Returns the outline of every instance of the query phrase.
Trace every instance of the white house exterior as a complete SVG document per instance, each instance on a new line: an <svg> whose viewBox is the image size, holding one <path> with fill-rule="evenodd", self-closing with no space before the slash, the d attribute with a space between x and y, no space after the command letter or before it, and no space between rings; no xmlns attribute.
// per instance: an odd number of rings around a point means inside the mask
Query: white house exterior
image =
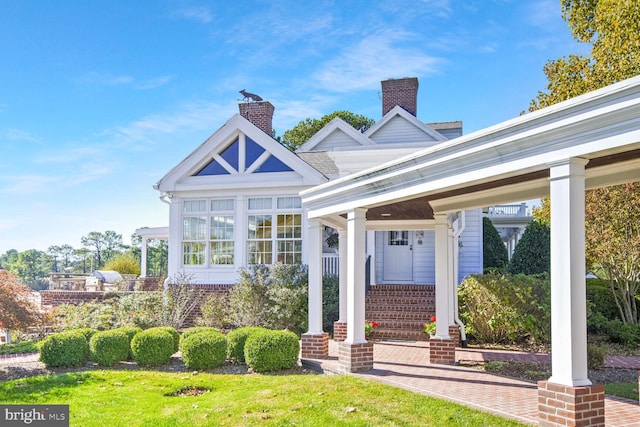
<svg viewBox="0 0 640 427"><path fill-rule="evenodd" d="M272 138L271 120L274 109L268 101L240 103L240 110L187 157L167 173L154 187L170 206L168 234L168 273L170 277L182 272L189 274L200 284L228 284L236 282L239 268L254 264L285 263L309 263L306 233L308 228L299 192L443 142L462 134L461 122L426 124L415 117L418 82L413 78L383 81L383 117L363 134L337 117L294 153ZM435 249L431 209L426 202L414 215L415 219L406 220L407 212L403 212L402 229L398 228L396 212L370 210L372 225L366 236L367 255L370 259L371 284L435 284ZM458 278L482 271L482 211L474 208L463 215Z"/></svg>

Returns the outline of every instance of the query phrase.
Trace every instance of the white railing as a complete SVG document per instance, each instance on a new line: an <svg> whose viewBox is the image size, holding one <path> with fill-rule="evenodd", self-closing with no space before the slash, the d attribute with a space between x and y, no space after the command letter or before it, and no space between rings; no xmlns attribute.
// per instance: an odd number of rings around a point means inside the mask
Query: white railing
<svg viewBox="0 0 640 427"><path fill-rule="evenodd" d="M498 205L489 207L488 212L488 217L522 217L527 216L527 206L525 202L515 205Z"/></svg>
<svg viewBox="0 0 640 427"><path fill-rule="evenodd" d="M322 254L322 267L323 275L334 275L339 276L339 258L338 254Z"/></svg>

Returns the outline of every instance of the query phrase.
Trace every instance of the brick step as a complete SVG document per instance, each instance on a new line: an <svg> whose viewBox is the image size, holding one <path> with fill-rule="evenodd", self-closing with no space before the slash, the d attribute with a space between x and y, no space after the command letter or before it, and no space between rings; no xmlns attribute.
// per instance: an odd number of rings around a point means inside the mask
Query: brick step
<svg viewBox="0 0 640 427"><path fill-rule="evenodd" d="M368 307L365 314L365 318L378 321L385 320L405 320L420 321L423 323L429 320L431 316L435 314L434 312L424 311L395 311L379 310L370 310Z"/></svg>
<svg viewBox="0 0 640 427"><path fill-rule="evenodd" d="M375 329L373 333L370 335L369 339L396 339L400 340L421 341L428 341L430 336L419 331L415 331L400 329L384 328L380 327Z"/></svg>
<svg viewBox="0 0 640 427"><path fill-rule="evenodd" d="M367 296L365 299L366 303L380 303L403 304L435 304L435 298L427 297L396 297L374 296Z"/></svg>
<svg viewBox="0 0 640 427"><path fill-rule="evenodd" d="M385 290L375 291L371 290L366 294L369 296L378 296L397 297L395 296L402 297L435 297L435 291L432 290L428 291L399 291L401 290L395 291L389 291Z"/></svg>
<svg viewBox="0 0 640 427"><path fill-rule="evenodd" d="M435 285L373 285L370 287L370 291L397 291L401 292L418 291L435 291Z"/></svg>
<svg viewBox="0 0 640 427"><path fill-rule="evenodd" d="M418 320L386 320L384 319L380 320L373 318L373 320L379 322L380 326L374 330L381 329L404 329L410 331L421 331L425 322Z"/></svg>

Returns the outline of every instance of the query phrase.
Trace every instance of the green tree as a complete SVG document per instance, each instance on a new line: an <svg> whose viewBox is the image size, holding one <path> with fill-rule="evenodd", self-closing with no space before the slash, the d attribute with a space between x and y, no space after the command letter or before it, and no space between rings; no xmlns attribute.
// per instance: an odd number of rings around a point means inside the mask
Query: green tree
<svg viewBox="0 0 640 427"><path fill-rule="evenodd" d="M527 226L521 238L514 251L511 261L508 266L508 272L512 274L524 274L531 275L536 274L549 273L550 269L550 229L548 225L535 220L532 220Z"/></svg>
<svg viewBox="0 0 640 427"><path fill-rule="evenodd" d="M78 259L79 269L83 273L87 273L92 265L87 265L91 257L91 251L86 248L80 248L74 250L73 255Z"/></svg>
<svg viewBox="0 0 640 427"><path fill-rule="evenodd" d="M122 236L114 231L109 230L103 233L93 231L81 238L81 243L87 248L92 251L95 260L94 269L101 269L106 261L107 261L123 248Z"/></svg>
<svg viewBox="0 0 640 427"><path fill-rule="evenodd" d="M17 260L18 255L18 251L14 249L10 249L4 254L0 255L0 269L6 269L8 270L11 264Z"/></svg>
<svg viewBox="0 0 640 427"><path fill-rule="evenodd" d="M121 274L131 274L140 275L140 260L131 253L128 252L123 254L118 254L114 256L108 261L105 263L104 268L106 270L111 270L116 271Z"/></svg>
<svg viewBox="0 0 640 427"><path fill-rule="evenodd" d="M300 122L291 129L286 131L281 138L281 142L292 151L294 151L307 141L334 118L339 117L360 132L364 132L376 122L372 119L346 111L336 111L317 119L308 118Z"/></svg>
<svg viewBox="0 0 640 427"><path fill-rule="evenodd" d="M639 323L636 295L640 284L640 183L633 183L589 191L586 196L586 227L588 231L586 235L586 255L588 264L599 277L608 281L623 322L635 324Z"/></svg>
<svg viewBox="0 0 640 427"><path fill-rule="evenodd" d="M48 285L44 280L50 270L50 258L44 252L34 249L30 249L26 251L18 253L17 258L9 266L9 271L17 276L22 283L34 289L46 289Z"/></svg>
<svg viewBox="0 0 640 427"><path fill-rule="evenodd" d="M485 270L490 269L496 269L501 270L507 266L508 262L508 253L503 241L495 227L489 218L485 217L483 219L483 267Z"/></svg>

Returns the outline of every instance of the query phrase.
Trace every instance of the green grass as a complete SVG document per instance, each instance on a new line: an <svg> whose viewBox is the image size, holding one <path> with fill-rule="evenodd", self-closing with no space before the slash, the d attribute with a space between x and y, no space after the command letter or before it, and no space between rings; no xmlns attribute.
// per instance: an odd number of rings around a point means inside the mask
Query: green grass
<svg viewBox="0 0 640 427"><path fill-rule="evenodd" d="M622 382L618 383L612 383L606 384L605 389L605 394L610 395L621 397L638 401L639 396L638 387L638 382Z"/></svg>
<svg viewBox="0 0 640 427"><path fill-rule="evenodd" d="M25 341L20 343L10 344L6 344L0 345L0 355L16 354L23 353L30 353L39 352L38 342L34 341Z"/></svg>
<svg viewBox="0 0 640 427"><path fill-rule="evenodd" d="M291 426L328 426L337 425L362 426L517 426L522 424L452 403L384 385L348 376L298 375L227 375L135 371L100 370L77 373L67 373L9 381L0 385L0 403L70 404L70 426L200 426L204 425L227 426ZM205 388L210 391L198 396L169 396L186 387Z"/></svg>

